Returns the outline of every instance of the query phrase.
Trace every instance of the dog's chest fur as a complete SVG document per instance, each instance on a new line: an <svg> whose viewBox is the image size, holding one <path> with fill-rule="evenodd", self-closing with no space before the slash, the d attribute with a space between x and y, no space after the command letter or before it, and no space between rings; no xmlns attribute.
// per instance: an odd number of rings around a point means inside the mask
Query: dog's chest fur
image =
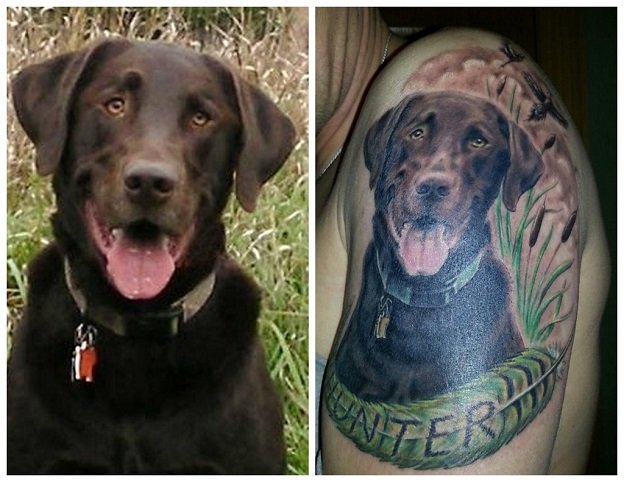
<svg viewBox="0 0 624 482"><path fill-rule="evenodd" d="M64 282L62 258L54 246L50 246L33 261L30 268L31 295L40 302L29 304L14 344L19 347L10 361L15 369L10 370L11 383L10 402L21 405L21 412L35 419L14 419L8 437L14 448L24 440L19 427L31 424L38 427L39 437L30 441L29 458L35 465L29 473L212 473L281 471L280 442L273 448L262 442L274 456L262 460L247 456L263 438L262 432L281 424L277 400L265 400L271 383L263 368L264 362L255 332L258 301L255 285L231 262L217 272L218 281L211 299L195 317L182 326L179 335L169 340L153 341L120 337L100 329L98 335L98 364L94 384L77 384L70 381L70 359L75 325L83 321ZM259 424L247 424L241 413L258 420ZM223 317L231 317L238 323L223 324ZM45 433L55 434L56 440L52 445ZM171 434L176 434L177 444L171 444ZM265 401L257 405L249 400ZM31 393L31 386L40 388Z"/></svg>

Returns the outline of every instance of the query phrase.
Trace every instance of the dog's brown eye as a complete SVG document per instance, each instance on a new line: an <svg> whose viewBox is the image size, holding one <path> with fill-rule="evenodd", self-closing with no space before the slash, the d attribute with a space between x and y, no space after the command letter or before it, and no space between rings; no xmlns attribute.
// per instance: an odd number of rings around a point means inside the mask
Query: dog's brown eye
<svg viewBox="0 0 624 482"><path fill-rule="evenodd" d="M190 123L191 121L191 126L196 128L205 126L209 121L209 117L206 113L199 111L197 111L192 117Z"/></svg>
<svg viewBox="0 0 624 482"><path fill-rule="evenodd" d="M117 117L123 115L125 112L125 102L123 98L119 97L115 97L107 101L104 106L108 114L112 115Z"/></svg>
<svg viewBox="0 0 624 482"><path fill-rule="evenodd" d="M424 136L424 130L421 128L417 128L417 129L413 131L410 135L410 138L415 140L419 140L423 138Z"/></svg>
<svg viewBox="0 0 624 482"><path fill-rule="evenodd" d="M489 144L488 142L485 138L481 137L476 137L471 140L470 145L474 148L480 149L485 147Z"/></svg>

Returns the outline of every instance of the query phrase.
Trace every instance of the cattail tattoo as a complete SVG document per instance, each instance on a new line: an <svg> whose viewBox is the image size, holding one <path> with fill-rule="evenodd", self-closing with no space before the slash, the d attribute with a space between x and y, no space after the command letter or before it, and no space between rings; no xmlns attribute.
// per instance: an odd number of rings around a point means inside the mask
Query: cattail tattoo
<svg viewBox="0 0 624 482"><path fill-rule="evenodd" d="M574 227L577 215L577 210L575 210L570 216L563 230L561 239L561 243L566 243L570 236Z"/></svg>
<svg viewBox="0 0 624 482"><path fill-rule="evenodd" d="M545 271L548 272L550 268L562 245L566 243L571 235L572 231L574 227L577 216L577 209L573 212L572 212L566 223L562 232L561 241L557 246L549 262Z"/></svg>
<svg viewBox="0 0 624 482"><path fill-rule="evenodd" d="M545 200L537 215L534 221L533 227L529 239L529 246L532 248L536 244L542 224L544 216L546 209L545 204Z"/></svg>
<svg viewBox="0 0 624 482"><path fill-rule="evenodd" d="M543 149L542 147L541 154L542 154L547 150L551 148L552 148L556 141L556 135L552 135L544 144Z"/></svg>
<svg viewBox="0 0 624 482"><path fill-rule="evenodd" d="M503 76L503 77L499 82L496 89L496 97L498 98L504 89L506 84L507 78L507 76Z"/></svg>

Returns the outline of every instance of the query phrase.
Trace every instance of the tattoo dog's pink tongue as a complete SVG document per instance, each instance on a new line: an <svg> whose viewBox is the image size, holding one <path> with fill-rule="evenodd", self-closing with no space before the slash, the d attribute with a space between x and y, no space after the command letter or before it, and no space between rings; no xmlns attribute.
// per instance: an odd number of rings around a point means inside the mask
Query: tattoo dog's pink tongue
<svg viewBox="0 0 624 482"><path fill-rule="evenodd" d="M436 226L432 229L422 230L410 228L401 236L399 243L399 253L406 271L410 276L427 276L436 274L440 269L448 257L449 251L449 247L443 238L444 230L443 226Z"/></svg>
<svg viewBox="0 0 624 482"><path fill-rule="evenodd" d="M120 232L116 237L110 250L106 253L107 263L107 270L111 280L122 295L130 299L150 299L158 295L166 286L175 270L175 262L167 247L167 239L163 237L156 241L147 242L134 240Z"/></svg>

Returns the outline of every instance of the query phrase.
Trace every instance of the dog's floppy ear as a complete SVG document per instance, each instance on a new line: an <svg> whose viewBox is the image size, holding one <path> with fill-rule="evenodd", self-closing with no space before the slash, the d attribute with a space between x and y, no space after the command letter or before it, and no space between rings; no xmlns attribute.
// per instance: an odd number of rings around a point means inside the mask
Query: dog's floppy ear
<svg viewBox="0 0 624 482"><path fill-rule="evenodd" d="M370 178L369 185L372 190L375 186L380 173L384 167L387 157L392 150L390 145L392 136L397 128L400 124L402 116L409 104L420 101L423 97L422 94L405 98L394 107L385 112L369 129L366 135L363 149L365 164L370 172Z"/></svg>
<svg viewBox="0 0 624 482"><path fill-rule="evenodd" d="M295 129L289 118L285 116L271 100L258 89L242 79L236 74L232 73L242 125L243 142L235 172L235 190L237 198L244 209L249 212L254 210L261 186L273 176L285 161L294 146L295 136Z"/></svg>
<svg viewBox="0 0 624 482"><path fill-rule="evenodd" d="M533 187L537 182L543 173L544 167L541 155L535 148L526 133L517 125L511 122L509 124L509 138L510 164L503 185L503 200L507 209L511 211L515 211L516 205L521 195Z"/></svg>
<svg viewBox="0 0 624 482"><path fill-rule="evenodd" d="M36 162L38 174L45 175L53 173L62 158L68 131L68 119L76 87L90 60L107 45L125 43L122 41L106 41L78 51L57 56L44 62L27 67L16 75L11 82L11 90L15 109L18 119L24 130L37 149Z"/></svg>

